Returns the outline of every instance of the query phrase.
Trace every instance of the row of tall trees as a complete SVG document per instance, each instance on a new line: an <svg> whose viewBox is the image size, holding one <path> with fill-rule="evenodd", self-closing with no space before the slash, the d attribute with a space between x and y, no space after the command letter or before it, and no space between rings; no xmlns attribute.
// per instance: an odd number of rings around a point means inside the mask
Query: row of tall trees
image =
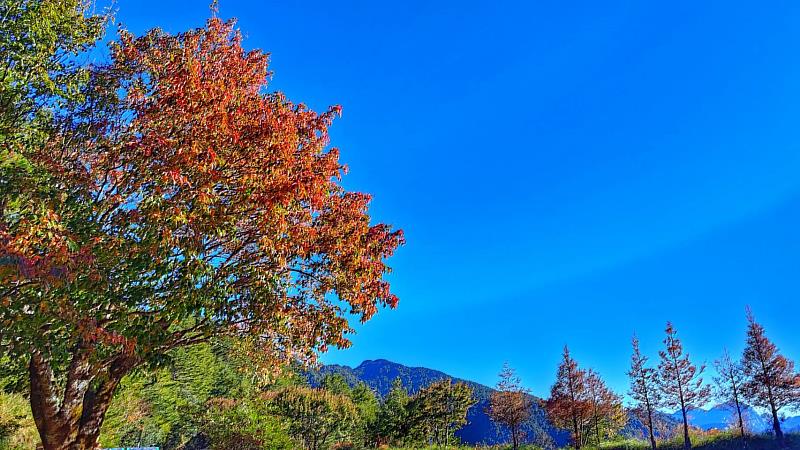
<svg viewBox="0 0 800 450"><path fill-rule="evenodd" d="M705 406L713 399L730 406L735 414L735 425L742 439L746 439L747 427L743 412L746 405L758 407L769 412L775 437L780 446L784 445L784 436L781 426L780 412L790 406L800 406L800 375L795 371L793 362L781 354L774 343L767 338L763 327L747 309L748 326L745 349L740 359L734 359L726 349L714 365L717 373L712 384L704 383L705 364L695 364L686 352L673 324L668 321L657 366L652 366L641 350L638 336L633 336L631 363L627 374L630 380L629 395L633 405L629 410L624 407L620 396L608 387L595 370L581 368L565 346L549 396L542 404L552 424L570 432L572 444L577 449L589 444L597 444L614 437L627 425L629 412L642 420L651 449L656 450L658 438L670 433L663 426L660 410L665 409L680 412L684 447L689 450L692 446L689 421L690 410ZM487 411L494 422L508 430L512 447L516 449L525 437L523 430L531 415L534 399L506 363Z"/></svg>
<svg viewBox="0 0 800 450"><path fill-rule="evenodd" d="M421 446L447 446L457 443L455 433L466 421L468 411L475 403L472 389L467 384L446 379L438 380L423 388L413 395L409 394L399 378L394 380L391 390L382 400L366 383L360 382L351 387L341 375L331 374L323 378L320 386L315 387L296 381L269 389L249 400L212 399L207 404L212 410L210 425L199 430L210 439L212 448L241 448L249 445L255 449L280 448L287 445L272 433L263 434L270 431L274 419L280 419L286 433L291 439L288 445L294 443L307 450L319 450L333 447L357 449L376 448L384 445ZM260 423L251 424L253 404L264 413ZM242 407L252 412L241 417ZM231 426L223 426L226 420Z"/></svg>
<svg viewBox="0 0 800 450"><path fill-rule="evenodd" d="M631 384L630 394L635 406L642 414L651 447L656 448L654 417L659 407L675 409L681 412L684 448L691 449L691 437L689 432L688 411L704 406L714 397L733 406L740 435L745 438L746 426L742 410L745 404L762 408L770 413L774 435L780 446L784 445L784 435L781 428L780 411L786 407L800 405L800 375L795 371L793 362L780 354L775 344L767 338L763 326L757 322L748 308L747 317L748 323L746 345L740 360L734 360L725 349L720 359L714 363L717 372L715 393L712 386L704 383L702 375L706 366L693 364L685 351L673 325L668 322L665 331L664 347L659 353L659 365L655 368L648 366L648 358L641 353L636 335L632 341L633 351L629 375Z"/></svg>

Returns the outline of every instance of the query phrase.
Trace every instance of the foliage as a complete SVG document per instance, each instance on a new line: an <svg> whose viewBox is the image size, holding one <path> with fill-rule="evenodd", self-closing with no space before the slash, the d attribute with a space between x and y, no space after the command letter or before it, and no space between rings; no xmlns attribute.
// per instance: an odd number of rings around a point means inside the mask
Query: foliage
<svg viewBox="0 0 800 450"><path fill-rule="evenodd" d="M409 406L411 398L403 385L402 381L399 377L393 380L392 388L383 400L378 413L376 428L377 439L376 440L378 444L384 444L389 443L397 445L403 445L404 441L409 440L411 428L410 424L411 420Z"/></svg>
<svg viewBox="0 0 800 450"><path fill-rule="evenodd" d="M549 417L555 425L570 430L573 447L578 448L587 445L594 439L594 443L599 445L603 441L616 437L618 433L627 423L627 415L622 405L621 398L608 387L596 371L580 369L577 363L570 355L569 349L565 346L561 362L558 367L556 381L551 389L551 395L544 404Z"/></svg>
<svg viewBox="0 0 800 450"><path fill-rule="evenodd" d="M277 392L270 395L269 400L276 412L289 421L288 433L295 439L303 444L303 449L314 450L328 448L335 443L348 440L357 420L358 414L356 407L347 396L330 392L323 389L297 386L283 388Z"/></svg>
<svg viewBox="0 0 800 450"><path fill-rule="evenodd" d="M3 22L2 34L13 68L36 68L3 88L2 96L14 110L7 123L21 120L47 131L40 140L4 149L0 178L0 251L3 257L0 273L0 354L9 355L19 376L30 373L30 396L45 449L93 447L112 396L122 379L136 367L162 365L169 350L226 335L249 338L252 359L264 356L266 368L275 368L273 361L308 360L329 346L347 346L348 312L368 321L381 305L395 306L397 301L383 277L389 270L384 262L403 241L402 233L382 224L371 225L367 210L370 196L346 191L338 184L343 171L336 149L329 149L327 131L339 107L317 114L277 93L266 93L267 57L260 51L245 51L233 23L211 18L205 27L172 36L158 29L138 38L122 30L106 66L78 67L65 63L63 54L84 49L97 38L103 20L85 14L85 3L39 1L2 3L5 12L22 19ZM52 111L46 127L33 123L34 107ZM25 41L42 36L46 51ZM69 94L70 102L51 99Z"/></svg>
<svg viewBox="0 0 800 450"><path fill-rule="evenodd" d="M376 431L378 416L380 405L378 397L374 391L364 382L360 382L351 389L349 394L358 411L358 420L355 428L353 432L353 440L366 447L373 446L376 442Z"/></svg>
<svg viewBox="0 0 800 450"><path fill-rule="evenodd" d="M476 402L473 395L473 391L469 386L462 382L453 383L451 379L445 379L433 383L419 391L412 399L410 405L410 419L413 428L412 435L416 436L418 441L427 444L448 446L456 442L454 432L467 422L467 412Z"/></svg>
<svg viewBox="0 0 800 450"><path fill-rule="evenodd" d="M585 429L590 424L590 405L588 399L588 393L586 389L586 371L579 368L577 362L570 356L569 349L565 346L557 371L556 380L551 389L550 396L544 404L549 417L556 426L570 430L572 442L575 448L579 448L586 443Z"/></svg>
<svg viewBox="0 0 800 450"><path fill-rule="evenodd" d="M341 374L333 373L323 376L321 383L321 388L331 393L348 397L356 407L357 415L355 422L348 436L354 443L365 447L372 446L377 443L376 430L379 407L379 399L375 392L363 382L358 382L351 388L347 381Z"/></svg>
<svg viewBox="0 0 800 450"><path fill-rule="evenodd" d="M569 349L565 347L555 382L551 389L551 394L545 404L548 415L555 425L570 430L573 446L578 449L588 444L594 436L596 445L606 439L616 436L617 432L627 423L627 417L622 407L620 398L608 388L596 372L580 368L575 360L570 356Z"/></svg>
<svg viewBox="0 0 800 450"><path fill-rule="evenodd" d="M590 410L591 422L589 428L588 433L594 435L595 443L599 445L602 442L616 437L619 432L627 423L627 414L623 407L621 398L608 387L596 371L590 369L587 373L586 378L586 388ZM587 436L587 441L591 440Z"/></svg>
<svg viewBox="0 0 800 450"><path fill-rule="evenodd" d="M691 363L688 354L684 354L682 345L672 324L668 321L665 330L666 336L664 340L665 349L659 352L660 358L658 383L663 395L662 404L669 408L680 408L684 425L684 446L687 450L691 448L691 441L687 416L687 410L705 405L710 398L710 387L703 385L703 380L700 376L704 370L704 366L698 367Z"/></svg>
<svg viewBox="0 0 800 450"><path fill-rule="evenodd" d="M0 67L0 141L5 149L18 145L40 141L54 113L80 98L81 86L86 82L88 70L76 63L76 56L91 48L102 35L107 16L90 14L90 3L86 0L0 0L0 54L3 58Z"/></svg>
<svg viewBox="0 0 800 450"><path fill-rule="evenodd" d="M203 416L203 420L200 428L202 435L208 439L211 450L239 449L244 450L291 450L295 448L295 444L288 435L288 424L273 415L263 402L239 401L221 398L208 400L207 409Z"/></svg>
<svg viewBox="0 0 800 450"><path fill-rule="evenodd" d="M767 409L772 416L774 433L779 443L783 442L784 438L778 414L781 409L787 406L800 404L800 376L794 370L794 363L780 354L775 344L766 337L763 326L757 322L749 309L747 313L748 325L746 345L743 353L742 368L745 379L742 389L744 397L754 405Z"/></svg>
<svg viewBox="0 0 800 450"><path fill-rule="evenodd" d="M633 351L631 359L631 366L628 374L631 383L630 387L629 394L633 401L636 402L636 408L641 414L643 423L647 429L651 450L656 450L655 431L653 417L654 413L660 402L660 392L657 388L657 374L655 369L647 366L648 358L641 354L638 338L634 335L632 339L632 343Z"/></svg>
<svg viewBox="0 0 800 450"><path fill-rule="evenodd" d="M197 434L208 410L207 403L212 399L220 397L239 398L252 398L255 394L255 388L245 368L237 366L235 352L229 341L216 341L212 344L203 344L192 347L173 350L169 355L170 364L152 373L136 374L125 379L109 409L101 434L101 443L106 447L119 447L135 445L156 445L167 449L179 446Z"/></svg>
<svg viewBox="0 0 800 450"><path fill-rule="evenodd" d="M492 393L489 405L488 414L495 423L508 429L511 437L513 450L518 449L521 442L525 437L522 426L531 416L532 402L528 390L522 387L521 381L512 368L506 363L499 374L500 379L496 387L496 391Z"/></svg>

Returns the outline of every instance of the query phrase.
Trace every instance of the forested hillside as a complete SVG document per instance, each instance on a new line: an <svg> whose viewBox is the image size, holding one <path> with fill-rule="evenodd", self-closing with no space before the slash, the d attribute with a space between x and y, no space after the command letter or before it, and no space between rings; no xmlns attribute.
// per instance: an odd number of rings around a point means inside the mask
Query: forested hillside
<svg viewBox="0 0 800 450"><path fill-rule="evenodd" d="M387 395L395 379L399 379L410 393L414 393L434 382L444 379L451 379L457 382L464 382L472 388L477 403L469 411L467 415L468 423L455 433L464 442L470 444L494 444L507 442L507 431L493 423L487 413L490 396L494 389L478 383L457 378L433 369L408 366L380 359L365 361L355 368L338 365L327 365L308 375L312 383L319 384L319 380L327 374L341 374L352 386L359 382L364 382L382 396ZM529 440L542 446L563 445L568 442L568 434L552 426L540 405L541 399L531 396L532 411L530 419L524 428Z"/></svg>

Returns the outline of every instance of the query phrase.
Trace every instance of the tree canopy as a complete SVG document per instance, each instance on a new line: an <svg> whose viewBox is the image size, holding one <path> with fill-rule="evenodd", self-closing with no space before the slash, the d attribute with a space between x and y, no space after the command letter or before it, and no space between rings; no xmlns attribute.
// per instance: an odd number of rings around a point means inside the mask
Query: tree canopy
<svg viewBox="0 0 800 450"><path fill-rule="evenodd" d="M18 22L4 20L0 32L9 51L7 72L20 79L3 86L4 123L21 120L37 130L37 140L2 134L4 158L0 170L0 325L0 354L9 356L19 380L29 385L36 422L46 449L93 447L111 397L123 377L137 367L161 365L170 349L207 341L214 336L237 336L249 341L252 357L266 357L265 368L278 367L270 361L313 360L316 350L348 346L348 313L367 321L382 305L394 307L398 300L383 277L390 270L385 261L403 241L402 232L383 224L372 224L367 212L370 195L345 191L338 182L346 169L339 161L339 150L328 146L328 128L340 107L319 114L267 90L268 60L262 51L246 51L234 22L211 18L204 27L173 35L156 29L138 38L123 30L111 48L109 64L74 67L64 55L90 47L102 29L102 17L89 16L87 2L5 2L3 12L21 17Z"/></svg>

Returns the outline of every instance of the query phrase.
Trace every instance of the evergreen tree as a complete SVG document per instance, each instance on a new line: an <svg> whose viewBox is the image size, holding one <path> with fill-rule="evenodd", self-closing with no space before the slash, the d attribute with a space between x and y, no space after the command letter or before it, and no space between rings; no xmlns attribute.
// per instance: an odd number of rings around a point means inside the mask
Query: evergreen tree
<svg viewBox="0 0 800 450"><path fill-rule="evenodd" d="M800 401L800 377L794 370L794 363L781 355L775 344L766 337L763 326L756 321L748 307L747 315L748 325L746 345L743 355L742 364L743 372L746 380L743 386L743 394L751 404L767 409L771 415L774 433L779 445L784 446L784 435L780 425L779 411L786 406L795 405Z"/></svg>
<svg viewBox="0 0 800 450"><path fill-rule="evenodd" d="M377 422L380 405L378 397L373 389L363 382L359 382L351 390L350 396L358 411L359 418L354 435L355 439L363 445L367 447L377 446Z"/></svg>
<svg viewBox="0 0 800 450"><path fill-rule="evenodd" d="M588 441L584 431L591 425L592 409L589 393L587 389L587 374L570 355L569 348L565 346L562 356L562 360L558 367L556 381L552 387L550 396L545 403L545 408L551 421L557 426L570 430L574 447L579 450L583 444Z"/></svg>
<svg viewBox="0 0 800 450"><path fill-rule="evenodd" d="M377 432L379 444L396 443L402 444L408 436L411 429L410 424L410 417L409 404L411 399L400 378L398 377L393 380L391 389L384 399L379 410L377 420Z"/></svg>
<svg viewBox="0 0 800 450"><path fill-rule="evenodd" d="M341 374L334 373L324 375L321 384L321 388L331 393L339 395L351 396L351 389L346 380Z"/></svg>
<svg viewBox="0 0 800 450"><path fill-rule="evenodd" d="M744 382L744 376L741 364L732 360L727 349L723 349L723 355L719 360L715 361L715 368L718 375L714 378L717 387L716 396L725 403L731 405L736 416L737 424L742 439L745 439L745 435L746 431L742 413L742 390Z"/></svg>
<svg viewBox="0 0 800 450"><path fill-rule="evenodd" d="M654 427L653 416L660 402L660 392L657 385L657 373L654 369L647 366L648 358L642 355L640 351L639 341L635 334L632 339L633 353L631 359L631 367L628 373L631 383L629 393L631 397L637 404L638 408L642 413L643 422L647 430L651 450L656 450L655 430Z"/></svg>
<svg viewBox="0 0 800 450"><path fill-rule="evenodd" d="M532 403L529 391L522 386L521 381L512 368L506 363L499 375L500 380L496 386L496 390L491 394L488 413L492 421L499 425L508 429L512 442L512 449L517 450L525 436L522 428L523 424L530 419Z"/></svg>
<svg viewBox="0 0 800 450"><path fill-rule="evenodd" d="M678 338L675 330L671 323L667 321L665 341L665 349L659 352L660 358L658 383L663 395L664 405L670 408L679 408L683 418L684 449L691 450L691 441L687 414L690 409L703 406L710 398L710 388L703 385L703 380L700 376L704 370L704 366L698 367L691 363L688 354L684 354L681 342Z"/></svg>

